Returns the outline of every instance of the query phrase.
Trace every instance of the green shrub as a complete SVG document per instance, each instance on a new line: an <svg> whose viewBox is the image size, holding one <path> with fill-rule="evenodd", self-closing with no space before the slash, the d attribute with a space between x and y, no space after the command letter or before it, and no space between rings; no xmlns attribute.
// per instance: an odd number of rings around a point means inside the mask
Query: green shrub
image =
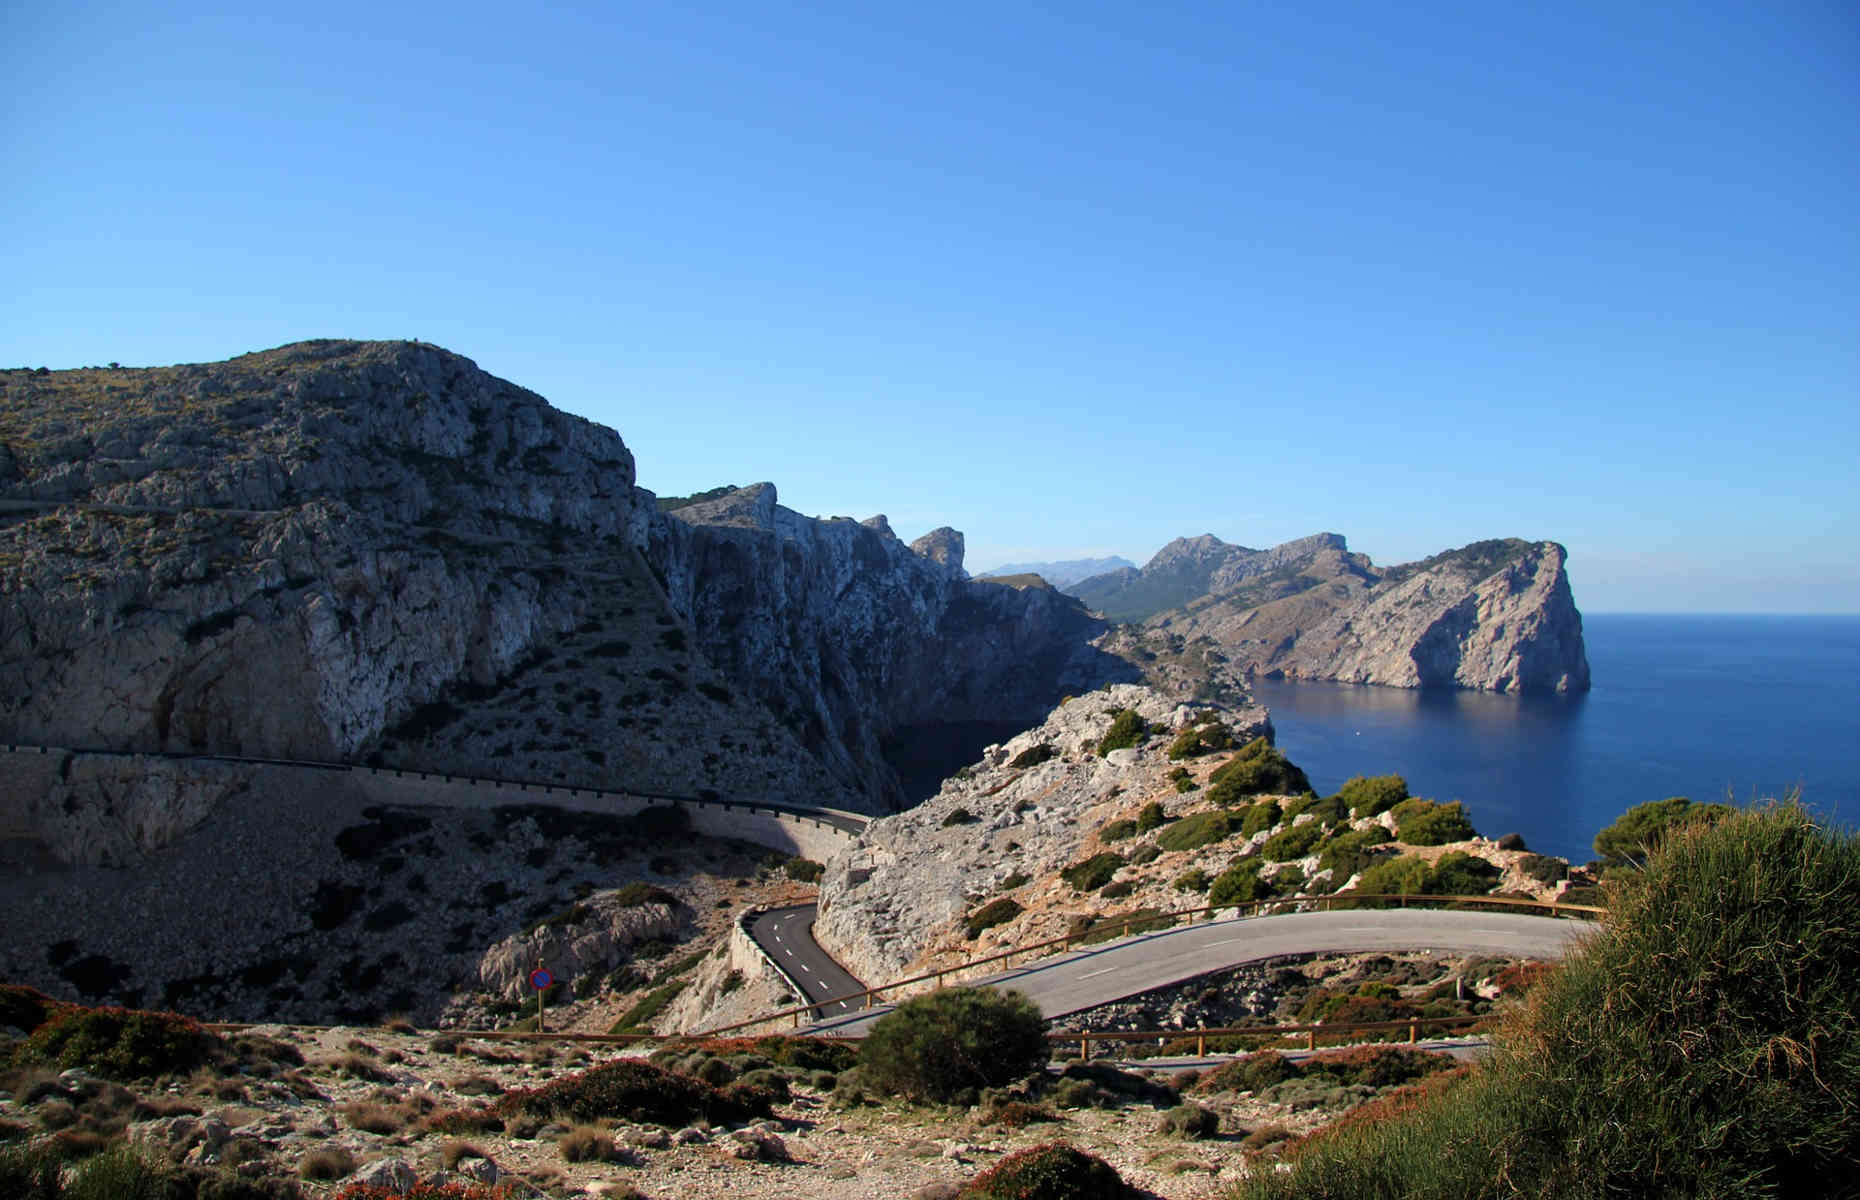
<svg viewBox="0 0 1860 1200"><path fill-rule="evenodd" d="M688 981L676 980L659 985L636 1003L612 1027L609 1032L614 1034L644 1032L649 1031L651 1021L657 1018L687 986Z"/></svg>
<svg viewBox="0 0 1860 1200"><path fill-rule="evenodd" d="M1050 1143L1013 1153L970 1181L957 1195L955 1200L1135 1200L1143 1194L1124 1182L1113 1168L1100 1159L1063 1143Z"/></svg>
<svg viewBox="0 0 1860 1200"><path fill-rule="evenodd" d="M1517 860L1517 866L1522 874L1540 884L1550 886L1568 877L1569 871L1568 863L1561 859L1532 853L1524 856Z"/></svg>
<svg viewBox="0 0 1860 1200"><path fill-rule="evenodd" d="M1097 751L1101 758L1114 750L1134 747L1142 741L1147 731L1146 723L1136 711L1131 709L1121 709L1115 713L1110 728L1098 744Z"/></svg>
<svg viewBox="0 0 1860 1200"><path fill-rule="evenodd" d="M1275 1051L1261 1051L1238 1058L1223 1064L1202 1077L1195 1086L1195 1091L1208 1094L1227 1092L1261 1091L1287 1079L1296 1077L1302 1072L1296 1064Z"/></svg>
<svg viewBox="0 0 1860 1200"><path fill-rule="evenodd" d="M613 896L615 902L623 907L636 907L648 904L660 904L677 906L680 902L675 895L663 888L641 882L629 882L614 891Z"/></svg>
<svg viewBox="0 0 1860 1200"><path fill-rule="evenodd" d="M1281 819L1282 811L1277 802L1270 800L1263 800L1248 807L1243 813L1240 830L1244 836L1250 837L1276 826Z"/></svg>
<svg viewBox="0 0 1860 1200"><path fill-rule="evenodd" d="M188 1074L226 1052L225 1043L190 1019L176 1014L110 1007L93 1008L70 1006L52 1010L48 1018L34 1030L15 1054L20 1062L53 1064L61 1069L78 1067L108 1079L129 1080L172 1074Z"/></svg>
<svg viewBox="0 0 1860 1200"><path fill-rule="evenodd" d="M1232 735L1225 725L1216 722L1186 729L1177 735L1170 745L1167 752L1168 758L1176 761L1231 749L1233 745Z"/></svg>
<svg viewBox="0 0 1860 1200"><path fill-rule="evenodd" d="M1396 818L1398 840L1411 845L1436 845L1465 840L1476 836L1474 828L1466 814L1463 804L1457 801L1443 804L1429 800L1411 798L1396 805L1393 811Z"/></svg>
<svg viewBox="0 0 1860 1200"><path fill-rule="evenodd" d="M619 1059L580 1073L559 1078L538 1088L513 1090L501 1097L492 1108L500 1116L526 1115L547 1118L559 1112L581 1123L610 1119L677 1127L701 1119L717 1122L748 1120L769 1115L769 1098L753 1089L720 1090L695 1078L674 1073L641 1059Z"/></svg>
<svg viewBox="0 0 1860 1200"><path fill-rule="evenodd" d="M907 1000L874 1023L859 1052L859 1074L864 1085L880 1093L898 1095L914 1101L948 1102L966 1090L1005 1085L1044 1067L1048 1054L1044 1020L1038 1008L1020 992L975 988L947 988Z"/></svg>
<svg viewBox="0 0 1860 1200"><path fill-rule="evenodd" d="M1421 895L1427 893L1430 876L1429 864L1419 856L1406 855L1377 862L1363 872L1354 891L1366 894L1405 895ZM1384 902L1375 901L1364 901L1365 906L1381 907Z"/></svg>
<svg viewBox="0 0 1860 1200"><path fill-rule="evenodd" d="M1174 780L1174 786L1177 793L1182 794L1193 792L1199 789L1199 785L1191 776L1185 775Z"/></svg>
<svg viewBox="0 0 1860 1200"><path fill-rule="evenodd" d="M1427 1091L1380 1120L1345 1123L1304 1143L1288 1173L1255 1175L1234 1194L1243 1197L1673 1196L1768 1197L1851 1194L1860 1123L1860 1010L1852 1002L1860 981L1860 838L1820 826L1797 804L1671 826L1632 885L1611 889L1611 917L1535 986L1529 1002L1510 1011L1487 1060L1451 1086Z"/></svg>
<svg viewBox="0 0 1860 1200"><path fill-rule="evenodd" d="M1140 809L1136 818L1136 827L1139 832L1147 832L1161 827L1168 821L1161 802L1152 801L1147 803Z"/></svg>
<svg viewBox="0 0 1860 1200"><path fill-rule="evenodd" d="M0 1026L7 1026L29 1033L38 1028L55 1011L73 1006L55 1000L32 988L20 985L0 985Z"/></svg>
<svg viewBox="0 0 1860 1200"><path fill-rule="evenodd" d="M1182 1104L1164 1111L1158 1123L1158 1132L1170 1136L1194 1139L1213 1137L1219 1130L1219 1117L1212 1111L1197 1104Z"/></svg>
<svg viewBox="0 0 1860 1200"><path fill-rule="evenodd" d="M1457 1064L1450 1055L1395 1046L1362 1046L1317 1054L1303 1063L1300 1072L1307 1076L1323 1076L1338 1084L1352 1084L1378 1088L1401 1086L1454 1068Z"/></svg>
<svg viewBox="0 0 1860 1200"><path fill-rule="evenodd" d="M1104 842L1112 842L1127 839L1137 834L1139 828L1134 820L1126 819L1120 819L1108 823L1099 830L1099 839Z"/></svg>
<svg viewBox="0 0 1860 1200"><path fill-rule="evenodd" d="M1260 851L1262 858L1272 862L1286 862L1306 856L1322 838L1324 831L1320 821L1311 821L1303 824L1284 829L1266 840Z"/></svg>
<svg viewBox="0 0 1860 1200"><path fill-rule="evenodd" d="M1361 818L1372 817L1390 809L1409 796L1407 783L1401 775L1393 774L1373 777L1354 776L1341 787L1335 797L1346 806L1354 817Z"/></svg>
<svg viewBox="0 0 1860 1200"><path fill-rule="evenodd" d="M1264 738L1256 738L1229 761L1210 774L1209 799L1224 805L1235 804L1245 798L1260 794L1297 795L1309 790L1309 779Z"/></svg>
<svg viewBox="0 0 1860 1200"><path fill-rule="evenodd" d="M1131 865L1140 865L1156 860L1161 854L1161 850L1152 842L1145 842L1133 848L1127 855L1127 862Z"/></svg>
<svg viewBox="0 0 1860 1200"><path fill-rule="evenodd" d="M1370 848L1390 842L1393 836L1380 825L1370 825L1361 830L1339 831L1320 846L1318 870L1332 870L1333 888L1339 886L1351 876L1372 866L1378 857L1369 853Z"/></svg>
<svg viewBox="0 0 1860 1200"><path fill-rule="evenodd" d="M1313 794L1307 794L1285 805L1282 817L1288 820L1307 813L1314 815L1319 822L1327 826L1331 826L1347 820L1349 816L1348 806L1337 796L1321 798Z"/></svg>
<svg viewBox="0 0 1860 1200"><path fill-rule="evenodd" d="M1004 897L993 900L969 916L965 921L965 930L969 940L973 940L986 930L1012 921L1024 911L1023 907L1013 899Z"/></svg>
<svg viewBox="0 0 1860 1200"><path fill-rule="evenodd" d="M1208 892L1208 901L1211 906L1221 907L1248 903L1273 897L1275 890L1273 885L1259 876L1257 863L1249 860L1232 866L1215 879Z"/></svg>
<svg viewBox="0 0 1860 1200"><path fill-rule="evenodd" d="M1106 899L1114 899L1126 897L1134 891L1135 885L1134 881L1126 879L1127 880L1115 880L1102 888L1099 894Z"/></svg>
<svg viewBox="0 0 1860 1200"><path fill-rule="evenodd" d="M1173 881L1172 886L1179 891L1201 893L1207 891L1211 881L1208 873L1204 870L1197 868L1183 873Z"/></svg>
<svg viewBox="0 0 1860 1200"><path fill-rule="evenodd" d="M788 878L799 882L816 883L821 879L824 873L824 865L814 860L796 857L785 862L783 869Z"/></svg>
<svg viewBox="0 0 1860 1200"><path fill-rule="evenodd" d="M1217 809L1189 815L1157 833L1156 844L1166 851L1181 852L1226 840L1235 830L1237 823L1232 814Z"/></svg>
<svg viewBox="0 0 1860 1200"><path fill-rule="evenodd" d="M1009 762L1008 767L1015 769L1024 769L1044 763L1057 755L1052 745L1042 742L1022 751Z"/></svg>
<svg viewBox="0 0 1860 1200"><path fill-rule="evenodd" d="M1278 870L1271 878L1276 889L1283 893L1291 893L1299 891L1306 884L1306 875L1297 865L1287 865Z"/></svg>
<svg viewBox="0 0 1860 1200"><path fill-rule="evenodd" d="M1601 860L1608 866L1639 866L1677 824L1693 820L1718 821L1733 811L1723 804L1695 804L1686 797L1671 797L1664 800L1645 803L1628 810L1596 835L1593 848Z"/></svg>
<svg viewBox="0 0 1860 1200"><path fill-rule="evenodd" d="M1104 852L1064 868L1060 873L1062 879L1073 887L1076 892L1087 892L1094 891L1110 882L1117 870L1125 864L1125 858L1113 852Z"/></svg>
<svg viewBox="0 0 1860 1200"><path fill-rule="evenodd" d="M1460 852L1450 852L1435 862L1426 886L1431 893L1442 895L1482 895L1490 892L1497 883L1502 873L1499 868L1485 859Z"/></svg>

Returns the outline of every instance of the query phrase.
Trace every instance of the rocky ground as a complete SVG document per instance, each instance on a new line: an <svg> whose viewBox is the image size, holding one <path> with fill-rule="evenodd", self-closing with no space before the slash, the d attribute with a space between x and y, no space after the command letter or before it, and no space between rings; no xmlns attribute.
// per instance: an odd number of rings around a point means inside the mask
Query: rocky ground
<svg viewBox="0 0 1860 1200"><path fill-rule="evenodd" d="M253 1180L289 1180L313 1198L360 1180L395 1187L417 1179L506 1184L514 1196L617 1196L859 1200L875 1196L940 1196L1017 1149L1061 1139L1108 1161L1127 1181L1174 1200L1216 1196L1249 1170L1268 1169L1283 1138L1317 1128L1380 1090L1315 1075L1258 1088L1196 1090L1194 1078L1075 1068L1027 1106L915 1107L893 1102L849 1102L831 1073L790 1070L789 1094L767 1118L734 1123L653 1124L487 1115L507 1092L539 1086L639 1050L542 1042L495 1041L405 1029L262 1026L244 1030L246 1063L240 1068L120 1086L80 1070L16 1069L0 1078L0 1141L17 1146L54 1140L76 1156L124 1137L160 1158L196 1167L228 1170ZM1165 1114L1183 1102L1210 1111L1212 1126L1193 1137L1164 1131Z"/></svg>

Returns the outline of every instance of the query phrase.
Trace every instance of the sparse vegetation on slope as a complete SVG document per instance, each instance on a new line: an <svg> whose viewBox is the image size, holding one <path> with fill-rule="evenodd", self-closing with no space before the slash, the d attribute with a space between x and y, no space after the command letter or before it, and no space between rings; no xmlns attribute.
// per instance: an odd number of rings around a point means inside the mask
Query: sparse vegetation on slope
<svg viewBox="0 0 1860 1200"><path fill-rule="evenodd" d="M1290 1174L1257 1176L1233 1193L1238 1198L1301 1197L1853 1196L1860 1124L1860 1014L1851 1001L1860 983L1860 838L1818 826L1798 804L1674 825L1642 871L1609 886L1611 917L1597 936L1576 949L1505 1023L1491 1060L1462 1080L1391 1110L1380 1120L1359 1119L1319 1134L1293 1152Z"/></svg>

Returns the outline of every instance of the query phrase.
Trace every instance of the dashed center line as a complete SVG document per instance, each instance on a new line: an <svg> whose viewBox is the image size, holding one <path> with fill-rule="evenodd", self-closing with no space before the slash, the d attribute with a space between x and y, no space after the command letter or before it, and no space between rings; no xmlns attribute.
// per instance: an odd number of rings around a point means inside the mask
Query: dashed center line
<svg viewBox="0 0 1860 1200"><path fill-rule="evenodd" d="M1116 967L1109 967L1096 971L1083 974L1077 977L1082 980L1092 978L1113 972L1119 968Z"/></svg>

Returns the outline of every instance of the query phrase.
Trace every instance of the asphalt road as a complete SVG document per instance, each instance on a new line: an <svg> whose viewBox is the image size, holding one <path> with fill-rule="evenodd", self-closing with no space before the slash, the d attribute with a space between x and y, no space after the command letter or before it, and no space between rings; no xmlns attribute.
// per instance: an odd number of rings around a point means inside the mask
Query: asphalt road
<svg viewBox="0 0 1860 1200"><path fill-rule="evenodd" d="M767 911L752 918L748 927L749 935L771 955L801 988L808 1002L861 991L867 986L854 978L819 946L812 934L817 906L803 905ZM817 1019L829 1019L860 1011L856 1004L842 1002L815 1009Z"/></svg>
<svg viewBox="0 0 1860 1200"><path fill-rule="evenodd" d="M1479 911L1397 909L1293 914L1202 923L1130 937L1061 956L1046 958L969 983L1016 989L1026 994L1050 1019L1203 975L1282 955L1431 949L1454 953L1552 960L1593 927L1587 922ZM889 1008L881 1006L817 1022L812 1031L856 1036Z"/></svg>

